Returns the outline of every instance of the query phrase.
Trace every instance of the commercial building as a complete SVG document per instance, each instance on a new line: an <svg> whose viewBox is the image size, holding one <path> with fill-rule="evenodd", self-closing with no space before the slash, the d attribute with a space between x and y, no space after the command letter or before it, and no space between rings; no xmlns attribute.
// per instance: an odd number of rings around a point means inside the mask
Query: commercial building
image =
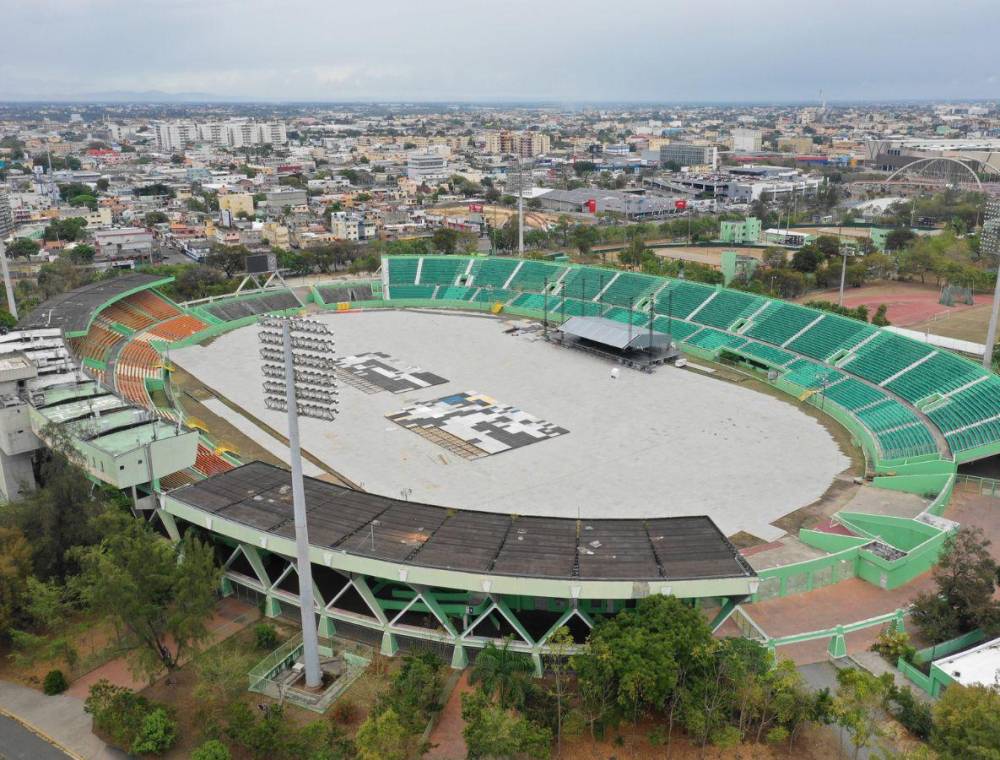
<svg viewBox="0 0 1000 760"><path fill-rule="evenodd" d="M718 199L734 203L746 204L761 198L769 201L790 195L815 196L823 182L823 178L804 175L797 170L783 167L748 166L733 168L725 172L713 173L679 173L671 175L669 185L678 190L709 194Z"/></svg>
<svg viewBox="0 0 1000 760"><path fill-rule="evenodd" d="M814 150L815 146L812 137L804 136L799 137L782 137L778 139L777 144L778 150L784 152L789 152L797 154L807 154Z"/></svg>
<svg viewBox="0 0 1000 760"><path fill-rule="evenodd" d="M718 149L714 146L696 145L688 143L672 143L660 147L660 163L665 166L672 163L682 166L707 166L714 170L718 165Z"/></svg>
<svg viewBox="0 0 1000 760"><path fill-rule="evenodd" d="M283 190L266 193L266 199L269 210L276 209L280 211L288 207L294 207L307 204L308 200L307 191L303 190L287 189Z"/></svg>
<svg viewBox="0 0 1000 760"><path fill-rule="evenodd" d="M622 191L582 188L574 190L550 190L539 193L536 197L544 210L560 213L584 213L597 214L605 212L620 214L630 219L655 219L677 214L684 210L677 207L677 202L681 197L666 197L647 195L636 195Z"/></svg>
<svg viewBox="0 0 1000 760"><path fill-rule="evenodd" d="M732 130L731 140L732 142L732 149L737 152L760 152L762 149L762 131L758 129L740 128L736 128Z"/></svg>
<svg viewBox="0 0 1000 760"><path fill-rule="evenodd" d="M436 183L446 180L448 176L448 162L444 155L435 152L425 151L417 151L407 155L407 178L419 183Z"/></svg>
<svg viewBox="0 0 1000 760"><path fill-rule="evenodd" d="M101 257L118 258L150 258L152 253L153 233L145 228L137 227L120 228L94 231L93 238L98 253Z"/></svg>

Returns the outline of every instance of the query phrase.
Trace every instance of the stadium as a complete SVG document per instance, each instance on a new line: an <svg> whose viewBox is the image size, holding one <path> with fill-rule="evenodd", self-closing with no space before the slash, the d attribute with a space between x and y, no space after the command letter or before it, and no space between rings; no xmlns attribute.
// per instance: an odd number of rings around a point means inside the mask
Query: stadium
<svg viewBox="0 0 1000 760"><path fill-rule="evenodd" d="M891 592L930 569L955 522L943 517L963 464L1000 454L1000 379L965 358L871 325L791 303L695 282L553 261L451 256L386 256L376 277L274 287L186 304L174 303L160 291L170 279L135 273L90 285L44 302L0 342L2 488L9 498L30 487L32 451L67 440L92 478L130 492L138 514L175 540L191 529L212 541L225 570L222 592L260 602L269 616L294 612L298 601L284 415L264 405L256 323L264 314L306 314L325 323L335 335L341 411L336 421L302 420L312 565L321 635L342 635L375 643L388 655L417 640L442 648L457 668L489 641L510 636L514 647L539 659L551 634L565 624L580 642L597 620L651 594L672 594L701 609L715 629L760 638L773 648L815 639L841 655L853 629L903 622L904 609L775 638L753 624L754 605L855 579Z"/></svg>

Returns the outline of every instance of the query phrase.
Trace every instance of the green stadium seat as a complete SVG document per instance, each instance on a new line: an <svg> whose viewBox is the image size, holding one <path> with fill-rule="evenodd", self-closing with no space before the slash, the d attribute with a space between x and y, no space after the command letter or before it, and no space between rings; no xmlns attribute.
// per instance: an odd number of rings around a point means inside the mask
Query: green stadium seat
<svg viewBox="0 0 1000 760"><path fill-rule="evenodd" d="M914 402L935 394L944 394L961 387L981 376L985 373L979 366L946 351L939 351L928 360L909 370L885 385L890 390L909 401Z"/></svg>
<svg viewBox="0 0 1000 760"><path fill-rule="evenodd" d="M751 326L744 331L744 335L775 345L780 346L815 320L819 314L814 310L793 304L776 301L771 301L765 310L755 317Z"/></svg>
<svg viewBox="0 0 1000 760"><path fill-rule="evenodd" d="M502 288L510 277L519 262L515 259L491 257L474 259L471 272L472 280L470 285L482 287L491 286L495 288Z"/></svg>
<svg viewBox="0 0 1000 760"><path fill-rule="evenodd" d="M602 315L604 318L628 324L630 320L633 325L642 326L644 327L648 325L650 320L650 315L644 312L634 310L630 313L628 309L619 307L613 307Z"/></svg>
<svg viewBox="0 0 1000 760"><path fill-rule="evenodd" d="M663 285L663 279L649 275L623 272L608 285L599 301L616 306L627 307L631 304L633 308L637 307L641 300Z"/></svg>
<svg viewBox="0 0 1000 760"><path fill-rule="evenodd" d="M591 300L601 292L609 283L616 273L614 270L586 267L579 267L570 270L563 279L561 293L568 297L583 300Z"/></svg>
<svg viewBox="0 0 1000 760"><path fill-rule="evenodd" d="M468 265L468 258L433 257L427 256L422 258L419 283L420 284L454 285L460 275L464 273Z"/></svg>
<svg viewBox="0 0 1000 760"><path fill-rule="evenodd" d="M849 372L876 383L881 383L931 353L935 349L925 344L888 332L883 332L857 350L853 358L844 364L843 368Z"/></svg>
<svg viewBox="0 0 1000 760"><path fill-rule="evenodd" d="M832 314L825 314L822 319L784 347L788 349L815 359L825 360L842 350L852 348L878 329L866 323Z"/></svg>
<svg viewBox="0 0 1000 760"><path fill-rule="evenodd" d="M727 290L719 290L716 296L707 301L702 308L690 316L693 321L723 329L727 329L740 318L748 316L758 309L764 301L761 297L737 291Z"/></svg>
<svg viewBox="0 0 1000 760"><path fill-rule="evenodd" d="M515 291L524 291L538 293L543 291L547 282L549 286L555 285L566 266L531 260L525 260L508 288Z"/></svg>
<svg viewBox="0 0 1000 760"><path fill-rule="evenodd" d="M665 316L659 316L654 319L654 330L665 334L669 334L676 340L682 340L704 328L703 326L678 319L670 319Z"/></svg>
<svg viewBox="0 0 1000 760"><path fill-rule="evenodd" d="M474 288L458 286L452 286L448 287L439 287L434 300L454 300L467 301L472 298L475 291Z"/></svg>
<svg viewBox="0 0 1000 760"><path fill-rule="evenodd" d="M666 287L659 291L654 308L655 313L683 319L687 317L708 298L715 292L715 288L707 285L679 280L671 280Z"/></svg>
<svg viewBox="0 0 1000 760"><path fill-rule="evenodd" d="M813 389L822 387L825 380L829 384L835 383L844 377L843 373L824 365L802 359L798 359L790 364L782 379L806 389Z"/></svg>
<svg viewBox="0 0 1000 760"><path fill-rule="evenodd" d="M788 364L797 358L796 355L770 345L753 341L748 341L738 349L740 353L752 358L773 366L782 367Z"/></svg>
<svg viewBox="0 0 1000 760"><path fill-rule="evenodd" d="M433 297L437 286L431 285L401 285L390 285L388 289L390 299L429 299Z"/></svg>
<svg viewBox="0 0 1000 760"><path fill-rule="evenodd" d="M415 256L393 257L387 257L383 260L388 268L388 281L390 285L397 284L415 284L418 266L420 257Z"/></svg>

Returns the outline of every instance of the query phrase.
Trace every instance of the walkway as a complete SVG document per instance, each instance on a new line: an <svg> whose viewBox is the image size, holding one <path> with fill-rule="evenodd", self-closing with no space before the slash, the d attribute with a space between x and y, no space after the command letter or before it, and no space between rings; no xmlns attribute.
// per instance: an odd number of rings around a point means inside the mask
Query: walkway
<svg viewBox="0 0 1000 760"><path fill-rule="evenodd" d="M464 726L464 722L461 717L461 698L463 694L471 692L475 688L468 682L469 669L466 669L453 690L448 701L443 708L440 717L429 738L432 749L423 756L424 760L464 760L467 755L467 750L462 733Z"/></svg>
<svg viewBox="0 0 1000 760"><path fill-rule="evenodd" d="M208 622L209 636L201 650L206 649L235 633L257 617L259 613L255 607L232 597L227 597L218 602L212 619ZM103 679L107 680L116 685L125 687L138 691L148 686L149 682L132 674L125 657L119 657L104 664L73 681L66 693L82 700L89 694L90 686Z"/></svg>
<svg viewBox="0 0 1000 760"><path fill-rule="evenodd" d="M32 745L29 740L6 723L0 725L0 756L39 758L66 758L66 754L54 750L50 744L56 744L71 752L69 756L89 760L120 760L127 757L124 753L109 747L91 732L91 716L84 712L83 700L69 695L47 696L31 688L0 680L0 712L12 716L48 741L48 745L38 739L38 745L42 747L38 754L16 755L11 750L17 748L17 752ZM8 735L15 744L8 744Z"/></svg>

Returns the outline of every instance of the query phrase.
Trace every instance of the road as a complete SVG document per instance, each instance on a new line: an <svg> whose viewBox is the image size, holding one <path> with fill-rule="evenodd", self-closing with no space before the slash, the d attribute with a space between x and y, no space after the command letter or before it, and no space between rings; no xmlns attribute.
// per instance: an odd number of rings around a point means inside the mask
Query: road
<svg viewBox="0 0 1000 760"><path fill-rule="evenodd" d="M70 756L49 743L14 720L0 714L0 757L4 760L68 760Z"/></svg>

